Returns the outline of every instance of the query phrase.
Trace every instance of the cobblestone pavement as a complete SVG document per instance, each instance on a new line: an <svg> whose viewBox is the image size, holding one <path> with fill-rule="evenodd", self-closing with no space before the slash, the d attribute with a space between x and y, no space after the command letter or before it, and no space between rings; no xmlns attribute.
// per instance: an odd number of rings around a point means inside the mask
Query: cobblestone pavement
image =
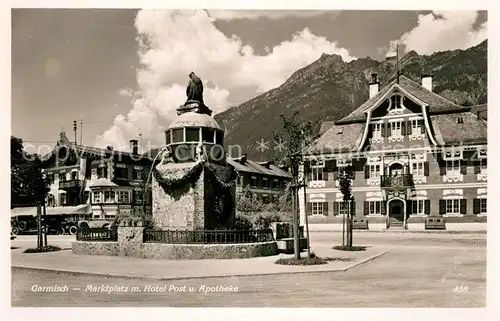
<svg viewBox="0 0 500 321"><path fill-rule="evenodd" d="M334 272L282 275L233 277L164 281L158 281L78 275L12 268L12 306L103 306L220 307L413 307L484 307L486 303L486 235L463 236L459 235L416 237L412 234L392 240L388 234L375 239L367 233L354 239L361 245L380 243L394 245L388 253L374 260L344 272ZM312 244L337 243L335 234L318 233L310 236ZM55 285L68 286L68 292L57 293L49 292L37 292L36 288ZM457 286L467 287L467 291L454 292Z"/></svg>

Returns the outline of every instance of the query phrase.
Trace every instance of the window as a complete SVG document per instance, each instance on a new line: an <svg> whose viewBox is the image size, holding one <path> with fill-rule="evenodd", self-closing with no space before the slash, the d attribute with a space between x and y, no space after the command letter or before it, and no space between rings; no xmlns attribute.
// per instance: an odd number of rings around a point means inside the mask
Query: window
<svg viewBox="0 0 500 321"><path fill-rule="evenodd" d="M272 188L275 189L279 189L279 180L277 179L273 179Z"/></svg>
<svg viewBox="0 0 500 321"><path fill-rule="evenodd" d="M311 169L312 181L322 181L323 179L323 168L321 167L312 167Z"/></svg>
<svg viewBox="0 0 500 321"><path fill-rule="evenodd" d="M256 176L252 176L251 178L250 185L252 188L256 188L257 186L257 178Z"/></svg>
<svg viewBox="0 0 500 321"><path fill-rule="evenodd" d="M415 214L425 214L425 201L423 200L414 200L410 203L412 203L412 213Z"/></svg>
<svg viewBox="0 0 500 321"><path fill-rule="evenodd" d="M487 159L480 159L480 173L483 174L487 174Z"/></svg>
<svg viewBox="0 0 500 321"><path fill-rule="evenodd" d="M268 187L268 178L264 177L262 180L262 185L263 189L268 189L269 185Z"/></svg>
<svg viewBox="0 0 500 321"><path fill-rule="evenodd" d="M380 178L381 172L380 170L381 166L377 164L375 165L369 165L369 169L370 169L369 175L370 179L376 179Z"/></svg>
<svg viewBox="0 0 500 321"><path fill-rule="evenodd" d="M460 212L460 200L458 199L447 199L446 202L446 214L459 214Z"/></svg>
<svg viewBox="0 0 500 321"><path fill-rule="evenodd" d="M460 173L460 161L458 160L449 160L451 161L446 161L446 174L452 176L461 174Z"/></svg>
<svg viewBox="0 0 500 321"><path fill-rule="evenodd" d="M392 95L390 99L390 109L400 109L402 108L401 104L402 98L402 96L398 95Z"/></svg>
<svg viewBox="0 0 500 321"><path fill-rule="evenodd" d="M200 132L199 128L186 128L186 141L189 142L196 142L200 141Z"/></svg>
<svg viewBox="0 0 500 321"><path fill-rule="evenodd" d="M60 203L61 207L62 205L66 205L67 200L66 195L66 193L61 193L60 196Z"/></svg>
<svg viewBox="0 0 500 321"><path fill-rule="evenodd" d="M66 174L64 173L59 173L58 175L59 181L66 181Z"/></svg>
<svg viewBox="0 0 500 321"><path fill-rule="evenodd" d="M402 136L401 127L401 122L399 121L393 121L395 122L390 122L391 130L391 136Z"/></svg>
<svg viewBox="0 0 500 321"><path fill-rule="evenodd" d="M382 124L378 123L374 123L376 124L372 124L373 133L372 137L375 138L382 138L381 131Z"/></svg>
<svg viewBox="0 0 500 321"><path fill-rule="evenodd" d="M203 128L202 131L202 138L203 142L215 143L214 142L214 130L207 128Z"/></svg>
<svg viewBox="0 0 500 321"><path fill-rule="evenodd" d="M137 204L142 204L143 202L143 191L141 190L135 190L134 193L134 203Z"/></svg>
<svg viewBox="0 0 500 321"><path fill-rule="evenodd" d="M339 215L348 215L349 205L347 202L338 202L339 204Z"/></svg>
<svg viewBox="0 0 500 321"><path fill-rule="evenodd" d="M369 214L372 215L381 214L381 202L379 201L369 201Z"/></svg>
<svg viewBox="0 0 500 321"><path fill-rule="evenodd" d="M182 129L173 129L172 132L172 143L180 143L184 141L184 130Z"/></svg>
<svg viewBox="0 0 500 321"><path fill-rule="evenodd" d="M120 191L119 194L119 202L122 203L130 203L130 201L129 192L127 191Z"/></svg>
<svg viewBox="0 0 500 321"><path fill-rule="evenodd" d="M423 133L424 124L422 119L418 120L413 120L411 121L412 127L412 133L414 134L418 134Z"/></svg>
<svg viewBox="0 0 500 321"><path fill-rule="evenodd" d="M138 167L134 168L133 173L133 179L136 180L142 180L142 175L143 169L141 168L136 168Z"/></svg>
<svg viewBox="0 0 500 321"><path fill-rule="evenodd" d="M127 179L128 177L128 173L127 168L117 167L116 166L114 174L115 178L120 179Z"/></svg>
<svg viewBox="0 0 500 321"><path fill-rule="evenodd" d="M487 199L485 198L481 198L483 199L479 199L480 213L482 214L486 214L487 212Z"/></svg>
<svg viewBox="0 0 500 321"><path fill-rule="evenodd" d="M107 167L108 166L101 166L103 167L99 167L97 173L98 178L108 178Z"/></svg>
<svg viewBox="0 0 500 321"><path fill-rule="evenodd" d="M412 163L412 174L415 176L420 176L418 177L424 176L424 164L423 162L419 162L417 163Z"/></svg>
<svg viewBox="0 0 500 321"><path fill-rule="evenodd" d="M71 180L78 180L79 173L77 172L79 171L72 171L71 174Z"/></svg>
<svg viewBox="0 0 500 321"><path fill-rule="evenodd" d="M168 146L171 142L171 132L172 131L168 130L164 133L166 133L166 143Z"/></svg>
<svg viewBox="0 0 500 321"><path fill-rule="evenodd" d="M216 131L216 144L223 145L223 141L224 133L221 131Z"/></svg>
<svg viewBox="0 0 500 321"><path fill-rule="evenodd" d="M112 191L104 191L104 203L114 203L115 199L115 193Z"/></svg>
<svg viewBox="0 0 500 321"><path fill-rule="evenodd" d="M312 202L312 215L323 215L323 203L321 202Z"/></svg>
<svg viewBox="0 0 500 321"><path fill-rule="evenodd" d="M100 203L102 202L101 197L101 192L98 191L93 193L93 203Z"/></svg>
<svg viewBox="0 0 500 321"><path fill-rule="evenodd" d="M236 184L239 186L242 186L243 182L243 177L241 176L237 176L236 180Z"/></svg>

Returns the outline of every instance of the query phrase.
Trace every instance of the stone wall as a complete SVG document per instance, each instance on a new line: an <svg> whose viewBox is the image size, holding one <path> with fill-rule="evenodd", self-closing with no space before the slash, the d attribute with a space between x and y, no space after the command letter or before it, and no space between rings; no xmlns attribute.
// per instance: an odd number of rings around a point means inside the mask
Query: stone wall
<svg viewBox="0 0 500 321"><path fill-rule="evenodd" d="M231 259L248 258L277 255L278 254L277 243L273 241L271 242L252 243L232 244L174 244L142 243L142 257L148 259Z"/></svg>
<svg viewBox="0 0 500 321"><path fill-rule="evenodd" d="M76 241L72 243L72 253L80 255L97 255L118 256L120 251L118 242L90 242Z"/></svg>

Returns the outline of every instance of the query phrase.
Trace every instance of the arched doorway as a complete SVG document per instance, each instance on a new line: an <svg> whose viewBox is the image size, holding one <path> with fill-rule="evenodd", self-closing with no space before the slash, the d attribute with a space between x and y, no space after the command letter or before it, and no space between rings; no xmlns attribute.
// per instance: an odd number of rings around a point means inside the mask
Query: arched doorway
<svg viewBox="0 0 500 321"><path fill-rule="evenodd" d="M404 226L405 222L406 206L405 202L401 199L399 198L390 199L387 205L388 207L388 217L389 227L393 227L397 226L400 227Z"/></svg>

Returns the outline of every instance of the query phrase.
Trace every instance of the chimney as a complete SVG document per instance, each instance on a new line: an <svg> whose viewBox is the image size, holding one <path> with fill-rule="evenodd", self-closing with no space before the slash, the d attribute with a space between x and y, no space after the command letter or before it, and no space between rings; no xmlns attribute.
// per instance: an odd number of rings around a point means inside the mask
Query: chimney
<svg viewBox="0 0 500 321"><path fill-rule="evenodd" d="M133 154L138 154L138 140L133 139L135 140L130 140L130 149Z"/></svg>
<svg viewBox="0 0 500 321"><path fill-rule="evenodd" d="M240 157L241 164L245 164L247 159L247 154L242 154L241 159Z"/></svg>
<svg viewBox="0 0 500 321"><path fill-rule="evenodd" d="M433 91L433 75L431 74L423 74L421 77L421 83L424 88L430 91Z"/></svg>
<svg viewBox="0 0 500 321"><path fill-rule="evenodd" d="M378 80L378 74L376 73L372 73L371 75L371 79L369 85L369 98L371 98L375 96L379 91L379 86L380 84Z"/></svg>

